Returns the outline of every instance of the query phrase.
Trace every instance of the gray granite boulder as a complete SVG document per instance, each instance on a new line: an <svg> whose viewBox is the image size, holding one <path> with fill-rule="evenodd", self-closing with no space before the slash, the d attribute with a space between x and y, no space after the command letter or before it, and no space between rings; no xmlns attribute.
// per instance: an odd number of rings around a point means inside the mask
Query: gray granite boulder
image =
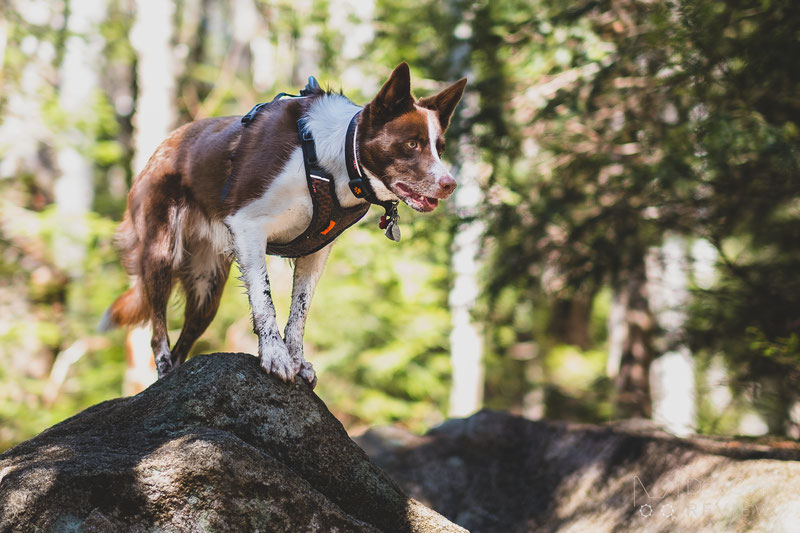
<svg viewBox="0 0 800 533"><path fill-rule="evenodd" d="M396 484L367 458L309 387L300 381L289 385L263 373L255 357L243 354L199 355L137 396L100 403L0 455L0 531L65 531L106 532L194 531L455 532L464 530L406 496Z"/></svg>
<svg viewBox="0 0 800 533"><path fill-rule="evenodd" d="M475 533L556 532L565 533L658 532L752 532L787 533L800 531L800 443L790 441L756 442L751 440L698 437L680 439L664 433L645 421L602 426L532 421L503 413L484 411L466 419L451 419L422 437L394 428L377 428L356 439L363 449L412 496Z"/></svg>

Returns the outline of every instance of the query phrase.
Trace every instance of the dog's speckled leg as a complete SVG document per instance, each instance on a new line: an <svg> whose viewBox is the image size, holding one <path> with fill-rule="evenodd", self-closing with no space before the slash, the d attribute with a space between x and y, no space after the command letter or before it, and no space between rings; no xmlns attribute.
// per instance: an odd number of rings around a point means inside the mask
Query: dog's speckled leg
<svg viewBox="0 0 800 533"><path fill-rule="evenodd" d="M303 353L303 336L308 310L313 293L318 282L330 251L330 245L310 255L297 258L295 264L291 308L284 334L285 341L294 365L297 369L296 373L313 387L316 385L316 376L312 365L305 361Z"/></svg>
<svg viewBox="0 0 800 533"><path fill-rule="evenodd" d="M171 371L173 367L171 359L166 319L167 304L172 286L173 269L175 264L175 252L177 245L173 229L178 226L179 210L173 205L159 205L152 207L154 216L159 216L169 222L164 225L151 225L146 227L147 232L142 241L146 243L141 256L141 281L150 308L152 333L151 343L159 378Z"/></svg>
<svg viewBox="0 0 800 533"><path fill-rule="evenodd" d="M274 307L271 296L270 285L266 267L265 254L267 238L263 220L259 219L252 220L243 217L229 225L233 239L234 251L242 273L242 279L246 288L252 311L254 331L259 338L259 354L262 366L267 373L273 374L285 381L292 381L299 370L299 366L294 363L278 329Z"/></svg>

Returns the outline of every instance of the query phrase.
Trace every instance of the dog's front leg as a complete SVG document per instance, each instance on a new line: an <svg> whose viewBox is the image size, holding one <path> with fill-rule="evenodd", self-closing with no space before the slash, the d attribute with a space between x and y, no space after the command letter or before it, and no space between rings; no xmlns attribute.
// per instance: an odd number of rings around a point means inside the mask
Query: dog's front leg
<svg viewBox="0 0 800 533"><path fill-rule="evenodd" d="M313 388L317 381L313 366L304 359L303 350L303 336L308 310L312 296L330 252L331 244L316 252L307 256L297 258L295 262L291 305L290 312L284 334L285 342L294 365L300 367L299 374Z"/></svg>
<svg viewBox="0 0 800 533"><path fill-rule="evenodd" d="M274 307L271 296L270 285L266 267L265 255L267 239L264 225L257 221L237 221L240 223L228 225L233 238L233 248L242 273L242 279L245 285L252 311L254 331L258 337L261 366L269 373L276 375L285 381L292 381L300 369L293 361L281 336L277 325Z"/></svg>

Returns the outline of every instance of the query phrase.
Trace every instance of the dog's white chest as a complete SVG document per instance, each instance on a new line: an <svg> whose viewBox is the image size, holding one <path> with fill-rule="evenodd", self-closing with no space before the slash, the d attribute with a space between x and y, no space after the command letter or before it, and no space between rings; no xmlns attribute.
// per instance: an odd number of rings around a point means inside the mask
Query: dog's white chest
<svg viewBox="0 0 800 533"><path fill-rule="evenodd" d="M268 242L288 242L299 235L309 226L313 213L313 207L306 180L302 152L299 148L294 151L282 170L269 185L262 195L235 212L226 219L226 223L231 227L244 224L248 225L257 224L266 235Z"/></svg>

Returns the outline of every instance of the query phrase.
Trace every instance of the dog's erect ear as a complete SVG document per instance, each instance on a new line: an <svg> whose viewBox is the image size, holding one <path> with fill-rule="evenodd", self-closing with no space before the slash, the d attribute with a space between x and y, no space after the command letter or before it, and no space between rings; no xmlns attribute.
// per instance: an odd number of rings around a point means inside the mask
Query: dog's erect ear
<svg viewBox="0 0 800 533"><path fill-rule="evenodd" d="M443 132L448 128L450 119L463 94L467 82L467 78L462 78L437 94L432 96L420 99L417 103L419 106L437 111L442 130Z"/></svg>
<svg viewBox="0 0 800 533"><path fill-rule="evenodd" d="M410 89L410 74L408 64L403 62L397 66L371 103L374 110L378 112L396 112L404 110L411 107L414 101Z"/></svg>

